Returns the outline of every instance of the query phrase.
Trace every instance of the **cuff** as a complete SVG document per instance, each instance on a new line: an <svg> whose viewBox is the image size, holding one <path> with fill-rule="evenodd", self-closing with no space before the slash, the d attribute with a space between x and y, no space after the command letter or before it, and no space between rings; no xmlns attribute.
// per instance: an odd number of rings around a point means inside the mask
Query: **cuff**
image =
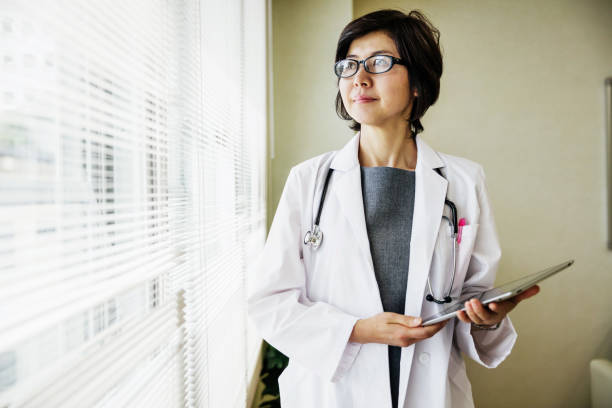
<svg viewBox="0 0 612 408"><path fill-rule="evenodd" d="M331 382L336 382L340 380L348 371L352 367L353 363L361 348L362 344L354 342L349 342L350 336L356 323L360 318L356 317L353 319L349 320L350 324L350 330L348 330L348 335L344 341L345 346L336 369L334 373L331 378Z"/></svg>
<svg viewBox="0 0 612 408"><path fill-rule="evenodd" d="M488 368L495 368L509 355L517 339L517 335L509 318L506 316L501 322L500 327L496 330L477 330L471 331L471 324L458 321L458 345L461 350L476 362Z"/></svg>

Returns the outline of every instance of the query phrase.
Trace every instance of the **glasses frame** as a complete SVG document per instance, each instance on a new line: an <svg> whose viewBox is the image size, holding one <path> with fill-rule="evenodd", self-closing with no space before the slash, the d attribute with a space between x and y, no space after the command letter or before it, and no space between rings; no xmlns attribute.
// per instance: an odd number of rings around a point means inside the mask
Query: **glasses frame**
<svg viewBox="0 0 612 408"><path fill-rule="evenodd" d="M389 55L381 54L377 54L366 58L360 61L352 58L347 58L340 60L334 64L334 74L340 78L349 78L355 75L359 71L359 67L362 63L366 72L373 74L381 74L390 71L396 63L397 64L402 65L407 67L407 65L402 59ZM381 57L382 56L391 58L391 63L388 69L384 71L380 72L373 72L369 71L365 63L369 59L377 57ZM357 68L354 73L348 76L342 76L338 75L337 70L337 66L342 62L347 60L357 62Z"/></svg>

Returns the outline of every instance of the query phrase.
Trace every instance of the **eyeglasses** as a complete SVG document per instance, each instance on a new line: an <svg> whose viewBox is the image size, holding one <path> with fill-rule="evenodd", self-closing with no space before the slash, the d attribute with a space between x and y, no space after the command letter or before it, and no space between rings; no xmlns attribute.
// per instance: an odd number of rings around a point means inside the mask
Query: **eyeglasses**
<svg viewBox="0 0 612 408"><path fill-rule="evenodd" d="M335 73L338 77L345 78L350 77L357 73L360 64L363 64L366 71L373 74L380 74L388 71L396 64L407 66L401 59L387 55L374 55L360 61L353 59L344 59L337 62L334 67Z"/></svg>

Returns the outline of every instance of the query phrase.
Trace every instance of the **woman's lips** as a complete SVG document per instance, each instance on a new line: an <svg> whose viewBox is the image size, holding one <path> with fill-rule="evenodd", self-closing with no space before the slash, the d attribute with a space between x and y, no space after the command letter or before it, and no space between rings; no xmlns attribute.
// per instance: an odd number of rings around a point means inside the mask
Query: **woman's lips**
<svg viewBox="0 0 612 408"><path fill-rule="evenodd" d="M368 98L359 98L354 100L355 103L364 103L376 101L378 99Z"/></svg>

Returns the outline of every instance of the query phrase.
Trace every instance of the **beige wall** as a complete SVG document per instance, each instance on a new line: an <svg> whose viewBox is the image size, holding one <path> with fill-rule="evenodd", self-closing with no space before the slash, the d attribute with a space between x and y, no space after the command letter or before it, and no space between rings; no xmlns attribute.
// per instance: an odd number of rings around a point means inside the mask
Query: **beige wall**
<svg viewBox="0 0 612 408"><path fill-rule="evenodd" d="M327 151L334 150L344 145L353 133L335 114L336 77L333 71L336 44L342 28L352 19L352 0L312 0L308 1L294 0L272 0L273 37L274 137L274 145L271 150L274 154L271 165L268 201L269 211L268 224L270 225L288 173L293 165Z"/></svg>
<svg viewBox="0 0 612 408"><path fill-rule="evenodd" d="M271 167L270 222L290 166L322 152L341 147L353 133L335 115L333 101L336 90L332 67L336 41L343 26L354 16L387 7L423 10L440 30L445 63L440 99L424 116L425 138L434 148L480 162L484 166L503 251L497 282L506 281L572 257L577 261L572 268L542 284L542 294L520 306L511 316L520 336L512 353L502 365L493 371L468 363L477 407L583 407L589 404L589 359L596 357L612 358L612 254L606 249L604 77L612 75L612 1L605 1L411 1L296 1L281 0L273 2L275 154Z"/></svg>

